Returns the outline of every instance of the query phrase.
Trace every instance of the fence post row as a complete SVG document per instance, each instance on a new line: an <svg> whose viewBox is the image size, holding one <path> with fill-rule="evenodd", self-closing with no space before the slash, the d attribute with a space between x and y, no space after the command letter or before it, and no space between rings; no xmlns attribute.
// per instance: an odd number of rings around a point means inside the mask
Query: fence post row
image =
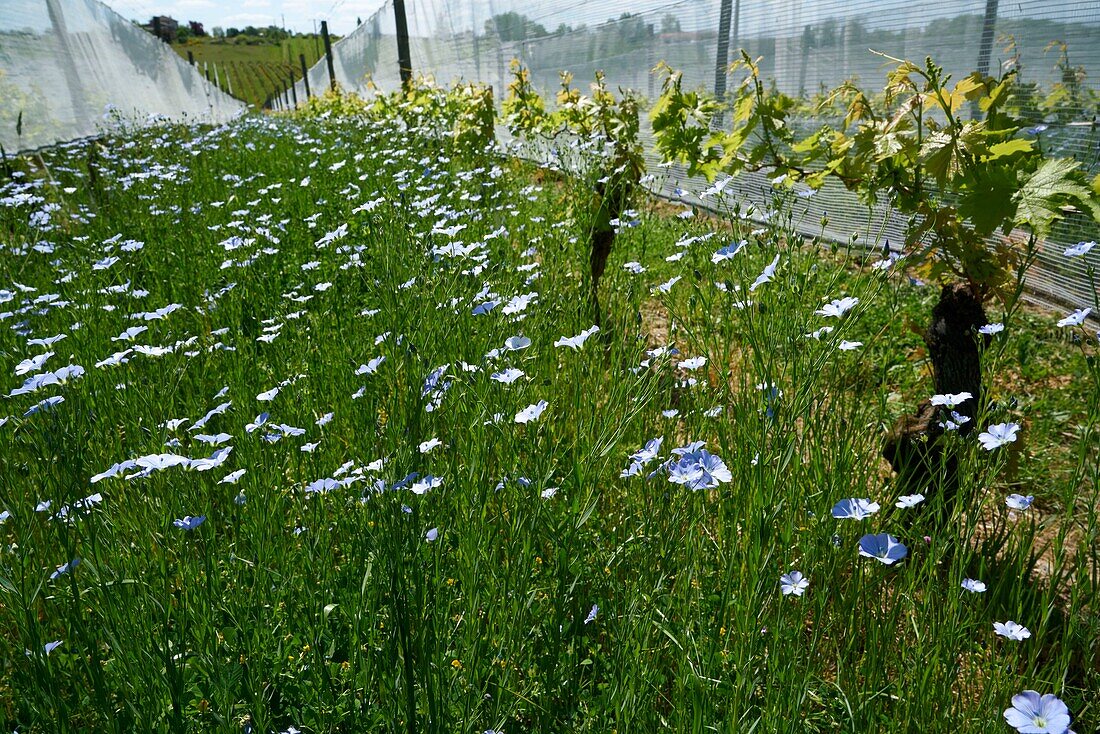
<svg viewBox="0 0 1100 734"><path fill-rule="evenodd" d="M300 53L299 57L302 70L304 86L307 101L311 96L308 74L308 70L304 53Z"/></svg>
<svg viewBox="0 0 1100 734"><path fill-rule="evenodd" d="M291 93L294 108L297 109L298 107L298 101L295 82L293 78L292 72L289 77L289 89Z"/></svg>
<svg viewBox="0 0 1100 734"><path fill-rule="evenodd" d="M336 91L337 85L335 75L330 39L327 25L327 21L321 21L321 32L323 39L328 70L330 81L330 87L332 91Z"/></svg>
<svg viewBox="0 0 1100 734"><path fill-rule="evenodd" d="M394 0L394 9L396 25L399 71L403 88L407 88L410 84L412 79L412 72L408 28L405 9L404 0Z"/></svg>

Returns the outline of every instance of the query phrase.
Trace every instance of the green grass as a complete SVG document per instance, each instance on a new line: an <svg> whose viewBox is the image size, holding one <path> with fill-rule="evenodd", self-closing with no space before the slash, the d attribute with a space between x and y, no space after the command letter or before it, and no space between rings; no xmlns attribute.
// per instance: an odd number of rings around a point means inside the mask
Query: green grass
<svg viewBox="0 0 1100 734"><path fill-rule="evenodd" d="M277 43L268 42L251 44L242 35L232 39L201 38L171 45L178 54L186 59L190 51L200 68L205 64L211 65L210 75L213 82L213 67L217 66L220 88L259 108L276 88L280 93L291 77L297 81L302 76L299 54L305 54L307 66L312 66L325 53L320 38L290 38Z"/></svg>
<svg viewBox="0 0 1100 734"><path fill-rule="evenodd" d="M908 318L922 324L937 294L902 272L876 272L865 254L805 244L781 215L770 226L669 215L667 206L639 202L639 225L621 233L602 286L603 326L579 351L553 344L594 324L583 290L584 233L570 215L580 184L517 162L460 150L391 124L250 118L220 130L160 129L43 155L56 184L34 171L34 200L0 207L3 364L6 394L23 383L14 366L44 349L26 342L64 333L41 372L80 363L84 377L4 400L0 430L0 524L0 712L8 731L66 731L282 731L292 725L306 732L443 731L1006 732L1001 713L1024 688L1059 694L1071 708L1078 733L1100 724L1096 556L1100 377L1093 337L1053 326L1055 315L1014 310L983 361L995 402L981 422L1020 421L1026 430L1015 446L990 452L962 440L962 507L949 526L937 526L935 491L919 509L895 510L896 489L878 454L887 427L932 391ZM661 454L696 439L726 463L732 481L696 492L663 477L620 477L634 451L663 434ZM141 478L89 479L123 460L167 452L198 459L214 453L195 434L232 434L227 462L205 473L176 466ZM890 567L857 555L860 535L888 531L910 547L907 559ZM863 522L832 519L829 508L845 497L870 497L883 509ZM172 352L96 368L96 363L133 345L172 346ZM813 310L845 294L861 300L843 320L821 318ZM780 595L779 576L797 568L811 580L803 598ZM413 471L443 479L423 494L390 486ZM992 622L1013 619L1033 632L1023 643L994 636ZM443 364L450 385L433 411L424 380ZM1011 491L1037 495L1033 510L1009 514L1003 499ZM465 259L429 254L453 241L484 245ZM733 260L715 265L710 253L743 236L749 243ZM103 501L68 521L51 517L96 492ZM538 420L519 425L515 414L543 399L548 407ZM776 278L749 293L749 285L778 253ZM987 582L986 594L967 594L958 586L967 575ZM28 222L45 204L57 204L44 231ZM489 378L509 366L526 373L509 386ZM537 292L526 311L505 313L511 298ZM351 477L359 481L313 493L311 482ZM54 394L65 402L23 418L29 407ZM208 518L190 533L172 525L186 515ZM710 234L672 262L678 240ZM131 318L176 303L182 306L162 319ZM673 343L681 355L652 358L645 350ZM829 322L837 331L818 341L803 335ZM149 327L131 342L113 340L131 326ZM698 354L707 365L691 372L675 365ZM56 567L79 556L77 568L50 581ZM529 348L507 351L512 335L529 337ZM249 433L245 426L266 410L269 424ZM501 304L483 316L471 312L488 299ZM840 339L864 342L859 350L838 351ZM382 355L376 375L355 372ZM639 276L622 269L631 260L648 268ZM227 401L201 430L190 426ZM783 391L769 402L757 384ZM653 288L680 275L667 294ZM218 481L244 468L236 485ZM269 403L256 396L282 385Z"/></svg>

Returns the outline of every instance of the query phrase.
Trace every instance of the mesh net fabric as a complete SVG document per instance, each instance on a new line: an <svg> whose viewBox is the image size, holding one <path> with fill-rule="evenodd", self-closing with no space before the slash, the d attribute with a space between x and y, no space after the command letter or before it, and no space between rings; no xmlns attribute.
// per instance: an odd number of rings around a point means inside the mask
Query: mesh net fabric
<svg viewBox="0 0 1100 734"><path fill-rule="evenodd" d="M222 122L243 111L246 106L205 81L198 69L191 66L164 43L95 0L1 0L0 5L0 142L9 154L97 134L116 119L135 125L154 119Z"/></svg>
<svg viewBox="0 0 1100 734"><path fill-rule="evenodd" d="M762 71L783 93L810 95L852 77L873 88L885 81L884 60L869 50L919 61L929 55L958 80L981 66L984 37L988 72L996 74L1001 64L1016 60L1022 82L1037 84L1043 95L1064 78L1057 66L1061 51L1050 42L1065 42L1071 67L1085 72L1078 99L1062 99L1055 110L1034 108L1033 119L1049 125L1041 134L1043 149L1057 156L1073 156L1094 173L1100 170L1100 135L1095 120L1100 74L1100 5L1093 0L959 0L950 3L922 0L730 0L728 60L736 58L740 47L762 60ZM661 59L683 73L685 86L715 90L722 0L639 0L598 3L564 0L532 3L513 0L406 0L412 69L443 84L463 79L493 85L498 101L507 87L509 62L516 57L530 72L532 83L551 100L562 70L571 71L578 86L592 80L596 70L605 71L609 88L631 88L652 100L660 91L659 81L650 71ZM333 47L334 80L343 88L367 94L369 81L384 92L400 86L392 0ZM825 236L844 242L855 232L867 246L878 246L883 237L899 245L905 241L905 220L882 205L871 212L838 184L831 184L810 198L798 200L799 219L807 235L820 233L822 215L828 214ZM1039 264L1028 276L1031 294L1075 306L1092 305L1093 293L1086 276L1087 265L1100 266L1100 247L1085 257L1068 260L1061 253L1067 243L1098 239L1096 223L1071 216L1041 248ZM770 200L771 185L762 174L740 175L727 189L763 208ZM673 198L676 187L694 193L707 185L675 167L658 177L661 194ZM323 60L309 71L313 93L329 88L329 72ZM650 151L646 160L654 173L658 159ZM685 194L685 203L700 203L692 194ZM299 81L298 98L305 99L305 89ZM526 25L507 13L525 16Z"/></svg>

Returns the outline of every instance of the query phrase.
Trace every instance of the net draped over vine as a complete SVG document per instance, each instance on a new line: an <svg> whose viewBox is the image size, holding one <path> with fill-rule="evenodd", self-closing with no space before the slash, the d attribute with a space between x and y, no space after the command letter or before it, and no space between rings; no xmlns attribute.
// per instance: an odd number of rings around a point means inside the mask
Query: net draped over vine
<svg viewBox="0 0 1100 734"><path fill-rule="evenodd" d="M162 41L95 0L0 0L0 143L9 154L94 135L116 122L139 124L152 120L224 122L244 109L244 103L220 91Z"/></svg>
<svg viewBox="0 0 1100 734"><path fill-rule="evenodd" d="M550 101L559 85L559 71L570 71L581 88L602 69L610 88L630 88L651 101L660 93L660 80L651 71L660 60L683 73L685 86L720 92L726 80L719 47L727 46L726 62L737 59L741 48L761 60L761 73L788 95L810 97L851 77L872 90L885 82L886 59L872 51L919 62L929 55L957 80L978 69L993 74L1014 65L1023 94L1022 113L1046 153L1077 158L1092 175L1100 171L1100 4L1091 0L957 0L949 3L930 0L645 0L597 3L563 0L524 2L512 0L405 0L412 70L444 85L460 79L490 84L499 102L508 86L510 61L517 58L529 71L533 85ZM372 86L387 92L400 86L395 18L392 0L332 48L335 80L343 89L369 94ZM799 219L806 234L818 234L827 213L826 236L843 242L857 232L863 245L879 247L887 237L898 250L905 241L905 220L881 204L873 212L834 182L812 196L799 200ZM1097 225L1071 216L1042 244L1038 266L1028 275L1031 294L1078 307L1092 305L1094 297L1085 269L1100 266L1100 247L1084 258L1067 259L1061 254L1067 244L1098 239ZM688 178L682 168L657 169L658 157L647 151L647 160L663 195L699 204L692 193L705 189L706 181ZM742 174L726 189L765 208L773 187L762 174ZM329 71L323 59L308 72L313 93L329 87ZM304 99L304 86L299 82L298 99Z"/></svg>

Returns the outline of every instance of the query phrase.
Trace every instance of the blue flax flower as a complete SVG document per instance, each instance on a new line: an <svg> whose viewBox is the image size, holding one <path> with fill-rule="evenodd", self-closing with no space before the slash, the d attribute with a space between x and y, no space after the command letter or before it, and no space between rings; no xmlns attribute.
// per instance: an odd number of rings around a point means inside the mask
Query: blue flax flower
<svg viewBox="0 0 1100 734"><path fill-rule="evenodd" d="M1014 727L1022 734L1062 734L1067 731L1071 721L1067 706L1053 694L1040 695L1036 690L1026 690L1012 697L1012 707L1005 710L1003 714L1008 724Z"/></svg>
<svg viewBox="0 0 1100 734"><path fill-rule="evenodd" d="M847 498L836 503L833 507L831 513L834 518L841 519L847 519L862 520L877 512L880 508L879 503L871 501L865 498Z"/></svg>
<svg viewBox="0 0 1100 734"><path fill-rule="evenodd" d="M205 515L196 517L186 516L183 518L174 520L173 525L178 528L188 531L193 531L205 522L206 517Z"/></svg>
<svg viewBox="0 0 1100 734"><path fill-rule="evenodd" d="M986 431L979 434L978 440L988 452L1012 442L1016 441L1020 426L1015 423L1002 423L989 426Z"/></svg>
<svg viewBox="0 0 1100 734"><path fill-rule="evenodd" d="M684 485L694 490L709 489L715 488L721 483L727 483L732 481L732 474L720 458L710 453L705 449L701 448L695 451L683 453L678 461L669 464L668 470L670 482Z"/></svg>
<svg viewBox="0 0 1100 734"><path fill-rule="evenodd" d="M865 557L874 558L885 564L890 565L905 558L908 552L906 546L898 542L896 538L886 533L864 535L859 542L859 554Z"/></svg>
<svg viewBox="0 0 1100 734"><path fill-rule="evenodd" d="M61 565L50 575L50 580L54 580L60 576L69 572L77 567L82 560L78 557Z"/></svg>
<svg viewBox="0 0 1100 734"><path fill-rule="evenodd" d="M791 573L782 575L780 581L782 594L787 595L802 596L809 585L809 582L800 571L792 571Z"/></svg>

